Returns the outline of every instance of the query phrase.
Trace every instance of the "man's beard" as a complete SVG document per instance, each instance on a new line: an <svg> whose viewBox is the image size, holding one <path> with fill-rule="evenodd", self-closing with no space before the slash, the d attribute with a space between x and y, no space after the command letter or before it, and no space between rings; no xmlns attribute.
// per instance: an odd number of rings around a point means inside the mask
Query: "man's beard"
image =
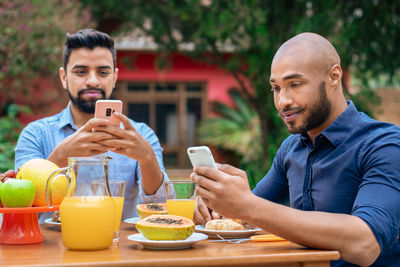
<svg viewBox="0 0 400 267"><path fill-rule="evenodd" d="M327 119L331 111L331 104L328 98L327 98L325 82L321 82L319 89L319 98L314 105L309 108L309 115L305 119L304 123L296 128L294 127L296 122L289 122L287 126L288 130L293 134L298 133L304 133L317 127L323 124ZM291 110L290 109L282 110L284 111ZM306 110L301 108L302 112Z"/></svg>
<svg viewBox="0 0 400 267"><path fill-rule="evenodd" d="M102 99L106 99L105 89L101 88L87 88L79 90L76 98L71 95L68 86L67 88L67 92L70 99L73 104L81 111L90 114L94 114L96 101ZM85 92L91 90L95 90L101 93L102 97L98 99L86 100L83 99L82 96Z"/></svg>

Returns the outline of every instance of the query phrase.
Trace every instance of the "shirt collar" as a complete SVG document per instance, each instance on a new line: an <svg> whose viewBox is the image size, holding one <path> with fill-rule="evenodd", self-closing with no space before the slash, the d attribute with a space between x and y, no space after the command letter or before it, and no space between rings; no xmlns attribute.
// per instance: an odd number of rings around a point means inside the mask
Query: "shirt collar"
<svg viewBox="0 0 400 267"><path fill-rule="evenodd" d="M338 146L346 139L350 132L352 132L355 126L358 124L360 116L357 110L352 101L347 100L348 106L343 113L339 115L333 123L325 129L322 133L334 146Z"/></svg>
<svg viewBox="0 0 400 267"><path fill-rule="evenodd" d="M58 124L58 128L61 129L67 126L69 126L73 129L77 130L77 128L74 122L71 111L71 102L69 102L67 107L63 110L61 111L60 116L59 122Z"/></svg>
<svg viewBox="0 0 400 267"><path fill-rule="evenodd" d="M321 133L330 143L336 147L342 143L353 129L356 124L358 123L359 119L359 114L356 108L351 100L347 100L348 107L337 117L335 121L331 124ZM310 140L309 136L305 133L302 133L300 136L302 146L305 146Z"/></svg>

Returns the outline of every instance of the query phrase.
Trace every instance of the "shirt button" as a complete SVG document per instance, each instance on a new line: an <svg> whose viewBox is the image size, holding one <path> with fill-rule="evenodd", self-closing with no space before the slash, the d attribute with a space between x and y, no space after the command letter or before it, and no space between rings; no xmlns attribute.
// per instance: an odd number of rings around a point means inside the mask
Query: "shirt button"
<svg viewBox="0 0 400 267"><path fill-rule="evenodd" d="M306 189L306 193L310 193L311 191L311 189Z"/></svg>

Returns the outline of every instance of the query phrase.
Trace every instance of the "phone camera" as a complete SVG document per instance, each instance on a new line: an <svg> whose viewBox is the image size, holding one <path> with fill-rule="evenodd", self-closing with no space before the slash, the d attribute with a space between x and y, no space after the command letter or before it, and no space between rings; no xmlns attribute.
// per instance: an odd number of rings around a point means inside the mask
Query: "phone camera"
<svg viewBox="0 0 400 267"><path fill-rule="evenodd" d="M106 111L106 116L108 117L112 115L112 109L111 108L107 108Z"/></svg>

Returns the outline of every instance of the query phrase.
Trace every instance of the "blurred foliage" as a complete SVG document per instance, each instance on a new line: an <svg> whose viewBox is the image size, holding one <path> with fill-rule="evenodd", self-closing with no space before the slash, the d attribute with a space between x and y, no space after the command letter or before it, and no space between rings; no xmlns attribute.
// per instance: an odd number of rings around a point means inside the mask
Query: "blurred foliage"
<svg viewBox="0 0 400 267"><path fill-rule="evenodd" d="M240 164L240 168L248 170L249 185L253 188L262 176L260 177L265 171L262 165L258 164L262 159L262 147L260 146L261 134L260 123L258 115L239 91L230 89L229 94L234 106L231 107L221 102L216 102L212 103L213 112L218 116L201 121L197 131L199 143L211 144L218 149L224 150L234 154L238 157Z"/></svg>
<svg viewBox="0 0 400 267"><path fill-rule="evenodd" d="M125 31L127 35L134 29L140 28L158 44L160 50L173 52L179 50L179 44L186 43L192 44L194 49L186 52L189 56L200 61L217 65L229 72L237 81L241 90L260 118L261 128L260 147L264 148L262 160L256 163L267 169L272 162L273 155L281 142L287 135L287 131L278 117L273 104L273 96L268 89L269 67L275 52L281 44L296 34L306 31L319 33L331 40L341 56L343 69L349 70L351 65L351 74L361 81L358 93L351 95L349 89L348 94L361 110L368 111L370 103L377 103L374 91L369 88L368 80L382 74L388 75L390 81L399 69L400 61L400 1L388 0L354 0L342 1L328 0L324 1L310 0L246 0L122 0L118 1L98 0L81 0L83 7L91 9L99 29L117 34ZM235 51L228 58L225 54Z"/></svg>
<svg viewBox="0 0 400 267"><path fill-rule="evenodd" d="M35 95L40 87L36 82L41 79L56 79L58 75L58 70L62 63L62 52L66 31L75 31L81 28L91 25L89 12L81 11L79 1L59 0L51 0L45 1L33 0L29 1L23 0L0 0L0 120L0 172L14 167L14 147L22 127L17 118L18 113L30 113L30 108L9 103L22 103L31 107L43 108L49 106L49 101L57 101L57 94L46 94L46 97Z"/></svg>
<svg viewBox="0 0 400 267"><path fill-rule="evenodd" d="M42 78L57 77L58 73L58 69L62 64L62 50L66 32L71 30L75 31L84 25L89 25L90 15L79 9L80 5L77 1L56 0L42 1L34 0L30 1L22 0L1 0L0 6L0 107L6 103L15 102L23 102L24 95L30 95L30 87L35 80Z"/></svg>
<svg viewBox="0 0 400 267"><path fill-rule="evenodd" d="M14 158L15 154L14 149L19 136L19 134L23 127L17 118L18 113L23 113L28 114L31 112L29 107L25 106L21 106L14 104L10 104L4 109L6 110L5 115L0 117L0 174L10 169L14 169Z"/></svg>

